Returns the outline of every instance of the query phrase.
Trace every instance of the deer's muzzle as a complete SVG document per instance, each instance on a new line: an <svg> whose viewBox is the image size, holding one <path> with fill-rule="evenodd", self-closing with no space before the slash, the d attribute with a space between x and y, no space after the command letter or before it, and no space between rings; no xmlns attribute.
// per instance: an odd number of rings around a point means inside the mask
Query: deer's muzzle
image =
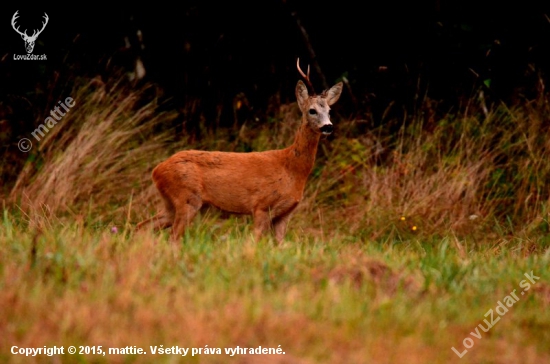
<svg viewBox="0 0 550 364"><path fill-rule="evenodd" d="M331 124L324 124L320 129L321 133L325 135L328 135L332 133L333 131L333 125Z"/></svg>

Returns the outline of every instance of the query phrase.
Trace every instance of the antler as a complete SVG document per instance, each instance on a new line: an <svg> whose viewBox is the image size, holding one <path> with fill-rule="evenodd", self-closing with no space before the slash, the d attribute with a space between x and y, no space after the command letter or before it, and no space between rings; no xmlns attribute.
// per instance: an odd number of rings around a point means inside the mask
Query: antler
<svg viewBox="0 0 550 364"><path fill-rule="evenodd" d="M13 16L12 19L11 24L14 30L22 36L27 36L26 31L23 34L20 30L19 32L19 27L16 28L16 20L18 16L18 9Z"/></svg>
<svg viewBox="0 0 550 364"><path fill-rule="evenodd" d="M47 24L49 20L49 18L45 12L44 19L45 17L45 22L42 22L42 29L38 30L34 30L32 36L28 36L25 29L25 32L23 32L19 31L19 27L16 27L16 20L18 17L18 9L13 16L12 19L11 24L14 30L22 36L29 39L36 39L41 32L43 31Z"/></svg>
<svg viewBox="0 0 550 364"><path fill-rule="evenodd" d="M46 18L46 22L42 22L42 30L41 28L37 35L41 33L42 33L42 32L46 26L47 24L48 26L48 22L50 19L48 16L48 14L44 13L44 18Z"/></svg>
<svg viewBox="0 0 550 364"><path fill-rule="evenodd" d="M37 31L39 32L35 34L36 30L34 31L33 32L33 36L32 34L31 38L34 37L36 38L42 32L46 26L49 20L49 18L47 14L45 12L44 19L45 17L45 22L42 22L43 26L41 30Z"/></svg>
<svg viewBox="0 0 550 364"><path fill-rule="evenodd" d="M307 85L313 94L313 86L310 80L310 67L308 64L307 75L301 70L299 62L299 58L297 58L297 69L300 74L305 80Z"/></svg>

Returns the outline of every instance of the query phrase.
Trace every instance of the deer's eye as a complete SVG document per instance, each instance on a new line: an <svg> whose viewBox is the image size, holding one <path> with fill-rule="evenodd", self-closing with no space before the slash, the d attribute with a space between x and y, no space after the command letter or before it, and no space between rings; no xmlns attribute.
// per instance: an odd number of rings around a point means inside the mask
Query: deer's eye
<svg viewBox="0 0 550 364"><path fill-rule="evenodd" d="M318 113L317 112L315 109L310 109L309 112L310 115L314 115Z"/></svg>

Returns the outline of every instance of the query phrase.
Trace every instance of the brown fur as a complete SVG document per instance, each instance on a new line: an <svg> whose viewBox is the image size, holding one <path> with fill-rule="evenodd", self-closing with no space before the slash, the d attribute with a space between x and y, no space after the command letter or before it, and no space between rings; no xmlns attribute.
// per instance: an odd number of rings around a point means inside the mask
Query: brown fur
<svg viewBox="0 0 550 364"><path fill-rule="evenodd" d="M157 166L153 171L152 178L164 201L165 211L138 224L137 229L152 223L155 230L172 226L172 239L179 239L183 234L186 227L192 220L203 204L213 205L227 212L252 215L254 220L254 234L256 239L273 227L278 243L283 240L288 222L292 212L301 200L306 182L314 163L321 132L321 127L330 125L326 130L331 131L329 116L330 106L338 100L342 90L342 82L337 84L319 96L309 96L307 89L302 81L298 81L296 88L297 101L302 113L302 123L296 135L294 143L285 149L260 152L242 153L191 150L178 152Z"/></svg>

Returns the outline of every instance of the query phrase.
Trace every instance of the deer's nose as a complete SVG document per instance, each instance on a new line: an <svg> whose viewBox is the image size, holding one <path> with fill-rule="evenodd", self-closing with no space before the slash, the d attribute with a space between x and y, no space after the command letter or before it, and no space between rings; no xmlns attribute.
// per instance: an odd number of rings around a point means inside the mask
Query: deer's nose
<svg viewBox="0 0 550 364"><path fill-rule="evenodd" d="M321 133L327 135L331 134L333 131L333 125L331 124L324 124L320 129Z"/></svg>

